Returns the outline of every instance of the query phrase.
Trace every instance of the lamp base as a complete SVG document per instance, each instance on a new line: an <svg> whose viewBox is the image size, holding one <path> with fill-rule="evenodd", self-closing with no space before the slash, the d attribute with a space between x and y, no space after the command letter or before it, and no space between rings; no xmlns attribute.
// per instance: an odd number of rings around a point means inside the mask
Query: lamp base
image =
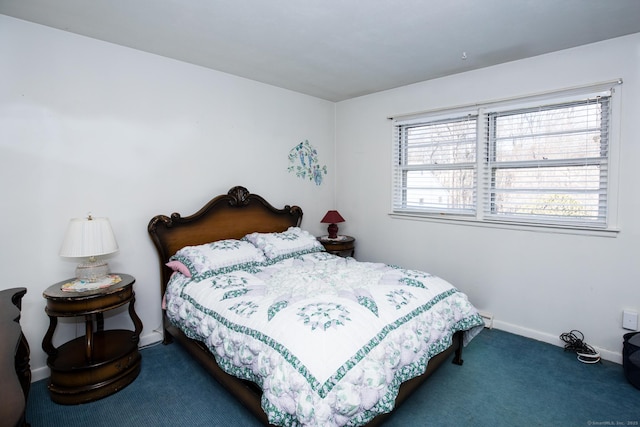
<svg viewBox="0 0 640 427"><path fill-rule="evenodd" d="M95 282L106 277L109 273L109 267L107 261L97 260L91 260L91 258L88 262L82 263L78 265L75 272L77 279L89 282Z"/></svg>
<svg viewBox="0 0 640 427"><path fill-rule="evenodd" d="M333 223L328 226L328 236L330 239L334 239L337 238L338 228L339 230L338 226L334 223Z"/></svg>

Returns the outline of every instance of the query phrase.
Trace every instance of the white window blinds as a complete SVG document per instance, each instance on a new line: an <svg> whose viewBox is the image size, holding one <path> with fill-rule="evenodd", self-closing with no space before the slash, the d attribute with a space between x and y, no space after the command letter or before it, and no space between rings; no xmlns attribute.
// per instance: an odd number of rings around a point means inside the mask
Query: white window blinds
<svg viewBox="0 0 640 427"><path fill-rule="evenodd" d="M450 110L415 115L394 119L393 134L393 183L392 208L394 213L428 216L434 218L462 219L485 222L535 225L571 228L608 229L611 206L611 143L614 88L622 82L618 81L591 86Z"/></svg>
<svg viewBox="0 0 640 427"><path fill-rule="evenodd" d="M528 222L606 227L607 216L609 108L609 96L598 96L576 102L486 114L486 141L488 152L489 189L485 192L484 213L487 220L503 220Z"/></svg>
<svg viewBox="0 0 640 427"><path fill-rule="evenodd" d="M396 211L441 213L474 214L476 202L476 176L477 116L466 115L449 119L406 124L397 124L395 128L394 156L396 164L393 204Z"/></svg>

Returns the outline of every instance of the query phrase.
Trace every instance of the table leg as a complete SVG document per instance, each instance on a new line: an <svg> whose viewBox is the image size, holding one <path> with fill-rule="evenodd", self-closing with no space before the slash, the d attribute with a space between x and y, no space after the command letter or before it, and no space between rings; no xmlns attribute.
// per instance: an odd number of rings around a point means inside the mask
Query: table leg
<svg viewBox="0 0 640 427"><path fill-rule="evenodd" d="M102 331L104 330L104 314L101 312L96 314L97 322L97 331L101 332Z"/></svg>
<svg viewBox="0 0 640 427"><path fill-rule="evenodd" d="M134 306L135 302L135 293L132 293L131 300L129 304L129 313L135 327L134 335L133 339L137 341L141 332L143 328L143 325L135 310Z"/></svg>
<svg viewBox="0 0 640 427"><path fill-rule="evenodd" d="M90 315L85 315L86 331L86 343L85 354L87 362L92 360L94 342L93 337L93 322L92 315L88 314Z"/></svg>
<svg viewBox="0 0 640 427"><path fill-rule="evenodd" d="M43 339L42 345L42 349L46 352L49 357L54 357L57 353L57 349L53 346L52 341L53 336L55 329L57 325L57 317L53 316L49 316L50 324L48 329Z"/></svg>

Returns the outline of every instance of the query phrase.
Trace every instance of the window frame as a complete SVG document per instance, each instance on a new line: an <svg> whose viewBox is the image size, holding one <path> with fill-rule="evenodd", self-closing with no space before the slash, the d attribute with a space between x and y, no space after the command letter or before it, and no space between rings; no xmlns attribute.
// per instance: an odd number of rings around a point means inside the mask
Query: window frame
<svg viewBox="0 0 640 427"><path fill-rule="evenodd" d="M432 163L422 163L418 165L412 165L409 160L401 167L402 159L410 157L407 145L399 141L408 141L408 135L411 130L416 130L422 128L437 128L442 124L465 124L471 121L475 122L474 129L474 136L477 141L477 116L465 112L461 114L457 114L443 118L439 117L434 120L430 120L426 125L422 122L407 124L402 127L396 127L396 137L398 142L394 144L398 150L397 155L398 163L398 167L407 174L414 172L426 172L430 174L434 174L445 171L454 172L469 171L473 171L473 186L465 188L472 190L473 210L462 208L447 208L446 212L451 213L455 212L459 215L467 216L475 214L477 187L477 158L478 154L476 149L474 153L474 161L461 161L444 164L438 164L436 160ZM439 148L454 145L457 140L452 138L445 143L439 144ZM422 212L423 209L407 207L401 210L406 211L411 211ZM406 192L403 191L403 200L406 200ZM417 143L416 145L430 146L430 145ZM405 183L404 172L402 178L404 184ZM435 213L444 213L443 209ZM407 200L405 204L410 204ZM416 156L417 152L412 155Z"/></svg>
<svg viewBox="0 0 640 427"><path fill-rule="evenodd" d="M622 79L618 79L597 84L471 105L399 116L390 117L393 135L391 211L389 215L394 218L445 222L480 226L561 233L614 236L619 232L617 210L618 202L617 198L619 162L620 104ZM551 105L569 104L582 101L595 96L608 96L608 151L606 159L606 176L600 178L606 185L606 203L603 223L591 224L587 221L559 221L541 217L526 218L504 217L492 215L490 207L492 193L488 131L489 118L492 114L510 112ZM434 123L438 121L455 119L465 115L477 117L475 181L474 211L465 213L449 211L425 210L413 207L409 208L404 204L402 178L406 166L401 163L401 153L402 149L400 133L403 127Z"/></svg>

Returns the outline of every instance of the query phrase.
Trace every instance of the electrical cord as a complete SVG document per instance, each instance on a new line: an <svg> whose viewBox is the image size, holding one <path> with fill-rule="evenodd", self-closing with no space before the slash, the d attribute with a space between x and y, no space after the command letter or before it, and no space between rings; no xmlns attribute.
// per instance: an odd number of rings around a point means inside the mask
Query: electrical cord
<svg viewBox="0 0 640 427"><path fill-rule="evenodd" d="M564 351L571 351L577 353L577 358L580 362L590 364L598 363L601 360L600 355L593 347L584 342L584 336L579 330L573 330L569 332L561 334L560 339L566 343L564 347Z"/></svg>

